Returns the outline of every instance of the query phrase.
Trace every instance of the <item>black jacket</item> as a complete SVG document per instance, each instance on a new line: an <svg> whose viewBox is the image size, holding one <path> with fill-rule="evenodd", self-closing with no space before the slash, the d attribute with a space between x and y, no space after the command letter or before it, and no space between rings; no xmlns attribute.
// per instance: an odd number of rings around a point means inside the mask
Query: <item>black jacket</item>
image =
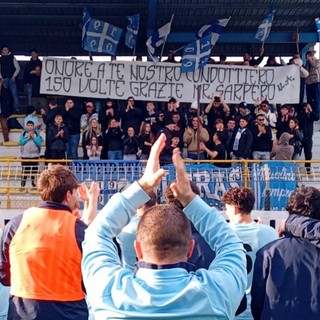
<svg viewBox="0 0 320 320"><path fill-rule="evenodd" d="M238 150L233 150L233 147L237 131L235 131L231 140L230 145L230 152L233 152L234 156L246 159L249 159L251 154L251 149L253 141L253 136L251 130L246 128L246 130L242 133L239 141Z"/></svg>
<svg viewBox="0 0 320 320"><path fill-rule="evenodd" d="M259 130L257 125L255 125L252 130L253 136L253 138L252 151L271 152L272 148L273 141L272 140L272 132L270 126L265 126L266 132L266 133L259 136Z"/></svg>
<svg viewBox="0 0 320 320"><path fill-rule="evenodd" d="M69 139L69 135L68 128L63 124L59 127L55 124L51 124L48 131L48 138L49 146L50 150L59 151L66 151L66 143L67 143ZM64 130L64 134L63 137L56 137L56 136L60 130Z"/></svg>
<svg viewBox="0 0 320 320"><path fill-rule="evenodd" d="M270 243L265 246L258 251L255 263L251 293L252 299L251 308L254 319L299 319L318 320L320 312L320 241L320 221L306 217L293 214L286 221L285 237Z"/></svg>
<svg viewBox="0 0 320 320"><path fill-rule="evenodd" d="M123 139L123 135L124 135L122 130L119 126L118 128L109 128L106 132L103 140L104 142L104 149L109 151L122 150L123 150L123 145L122 143Z"/></svg>
<svg viewBox="0 0 320 320"><path fill-rule="evenodd" d="M27 83L32 83L32 75L29 73L33 70L38 66L42 67L42 62L38 57L36 60L30 59L25 66L24 73L24 82Z"/></svg>
<svg viewBox="0 0 320 320"><path fill-rule="evenodd" d="M105 107L107 106L102 106L102 107L99 111L98 115L98 119L101 126L102 132L104 132L107 130L110 119L114 118L118 121L120 121L120 114L118 110L113 106L110 108ZM113 115L109 114L111 113L106 114L107 109L113 109Z"/></svg>
<svg viewBox="0 0 320 320"><path fill-rule="evenodd" d="M122 108L120 113L122 122L121 126L124 132L126 133L129 127L133 127L135 131L135 133L139 133L140 129L140 125L142 120L143 115L142 110L138 107L135 106L132 110L131 108L128 112L126 112L126 108L127 106L123 107L125 108Z"/></svg>
<svg viewBox="0 0 320 320"><path fill-rule="evenodd" d="M137 136L129 137L128 136L124 138L123 143L123 151L124 155L133 155L137 153L138 152L139 144L139 140Z"/></svg>
<svg viewBox="0 0 320 320"><path fill-rule="evenodd" d="M314 122L319 120L319 113L313 111L309 113L307 113L303 110L301 110L301 111L298 115L299 123L299 127L302 131L304 136L304 140L312 139L314 131Z"/></svg>
<svg viewBox="0 0 320 320"><path fill-rule="evenodd" d="M70 108L67 112L64 108L63 111L63 115L62 113L63 119L63 120L68 129L70 135L73 135L80 134L80 119L82 114L81 113L81 108L77 105L75 104L73 108Z"/></svg>

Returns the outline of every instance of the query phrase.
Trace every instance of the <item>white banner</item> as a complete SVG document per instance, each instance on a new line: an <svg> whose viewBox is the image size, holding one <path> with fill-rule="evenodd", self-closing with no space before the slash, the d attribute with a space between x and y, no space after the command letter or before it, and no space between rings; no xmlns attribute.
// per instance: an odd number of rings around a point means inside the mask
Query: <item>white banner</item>
<svg viewBox="0 0 320 320"><path fill-rule="evenodd" d="M120 99L124 100L131 95L138 100L167 101L173 96L182 102L191 102L197 99L197 85L201 86L201 102L209 102L213 95L220 95L223 91L225 102L230 103L239 103L243 101L253 103L262 97L273 103L299 103L300 79L298 66L294 65L273 68L269 67L257 68L245 66L238 66L208 65L204 68L193 73L180 73L180 64L164 63L155 64L150 62L123 62L119 61L107 62L84 61L72 59L64 59L44 57L41 78L41 94L83 97Z"/></svg>

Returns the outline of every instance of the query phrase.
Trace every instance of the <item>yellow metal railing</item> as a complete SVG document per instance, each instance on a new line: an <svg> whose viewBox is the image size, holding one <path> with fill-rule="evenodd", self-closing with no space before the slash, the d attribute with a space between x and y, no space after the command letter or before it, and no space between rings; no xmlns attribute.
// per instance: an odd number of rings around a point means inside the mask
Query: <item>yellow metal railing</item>
<svg viewBox="0 0 320 320"><path fill-rule="evenodd" d="M35 181L42 171L51 163L63 163L70 166L72 169L72 161L68 160L47 160L43 159L29 160L6 158L0 158L0 194L1 208L12 209L24 209L37 204L41 200L36 188L31 185L31 175L35 175ZM320 187L320 160L307 161L307 162L311 164L311 168L309 172L306 171L305 166L306 161L303 160L299 160L297 161L288 161L296 164L295 168L296 172L297 181L299 185L308 185ZM191 164L201 164L205 163L209 164L230 163L230 164L241 163L242 168L241 173L241 177L244 186L251 187L252 183L252 178L251 165L254 163L261 163L262 161L247 160L235 161L230 160L226 161L210 161L212 160L198 161L186 160L186 163ZM36 173L29 172L25 173L27 176L26 186L21 186L21 180L24 174L23 172L21 163L26 161L38 163ZM87 166L92 166L95 162L88 161L83 163L79 170L87 170ZM130 168L121 167L121 174L125 170L130 171ZM77 170L77 177L83 177ZM106 162L105 167L110 166L107 161ZM103 167L99 166L99 170L104 170ZM217 170L223 170L223 168L217 168ZM272 160L268 163L272 164ZM116 176L116 171L113 176ZM102 182L107 183L107 181Z"/></svg>

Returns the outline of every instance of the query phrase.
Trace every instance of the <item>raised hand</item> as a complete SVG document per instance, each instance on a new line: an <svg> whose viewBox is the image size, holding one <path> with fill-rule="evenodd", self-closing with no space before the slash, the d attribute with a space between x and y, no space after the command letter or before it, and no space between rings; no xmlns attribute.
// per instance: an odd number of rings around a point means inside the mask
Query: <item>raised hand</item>
<svg viewBox="0 0 320 320"><path fill-rule="evenodd" d="M160 169L160 165L159 158L161 152L165 146L166 136L162 133L153 145L149 156L143 176L138 180L138 182L144 191L148 193L152 191L160 182L162 178L165 174L165 169Z"/></svg>
<svg viewBox="0 0 320 320"><path fill-rule="evenodd" d="M87 224L88 225L93 221L97 214L97 207L98 199L100 192L100 188L98 183L93 181L92 180L90 187L89 187L84 183L82 183L78 189L78 193L80 198L84 201L84 207L81 220Z"/></svg>
<svg viewBox="0 0 320 320"><path fill-rule="evenodd" d="M175 198L179 200L184 207L187 206L196 195L192 190L190 184L189 178L185 168L185 165L181 156L181 153L178 147L173 151L173 155L172 159L176 169L176 181L171 184L170 187L172 191Z"/></svg>

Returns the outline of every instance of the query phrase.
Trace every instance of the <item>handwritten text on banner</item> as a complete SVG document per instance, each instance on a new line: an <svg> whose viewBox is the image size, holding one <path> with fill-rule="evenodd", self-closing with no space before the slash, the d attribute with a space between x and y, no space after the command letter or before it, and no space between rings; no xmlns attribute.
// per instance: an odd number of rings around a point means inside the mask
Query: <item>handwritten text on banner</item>
<svg viewBox="0 0 320 320"><path fill-rule="evenodd" d="M238 103L244 101L252 104L258 98L264 97L272 103L296 103L299 99L300 82L299 69L295 65L273 68L268 67L258 68L243 66L208 65L204 68L192 73L181 74L179 64L163 63L154 64L147 62L100 62L44 57L41 78L41 93L49 95L60 95L84 97L123 99L132 96L139 100L168 101L172 96L183 102L191 102L196 100L197 93L196 86L201 84L201 102L209 102L212 96L224 92L225 102Z"/></svg>

